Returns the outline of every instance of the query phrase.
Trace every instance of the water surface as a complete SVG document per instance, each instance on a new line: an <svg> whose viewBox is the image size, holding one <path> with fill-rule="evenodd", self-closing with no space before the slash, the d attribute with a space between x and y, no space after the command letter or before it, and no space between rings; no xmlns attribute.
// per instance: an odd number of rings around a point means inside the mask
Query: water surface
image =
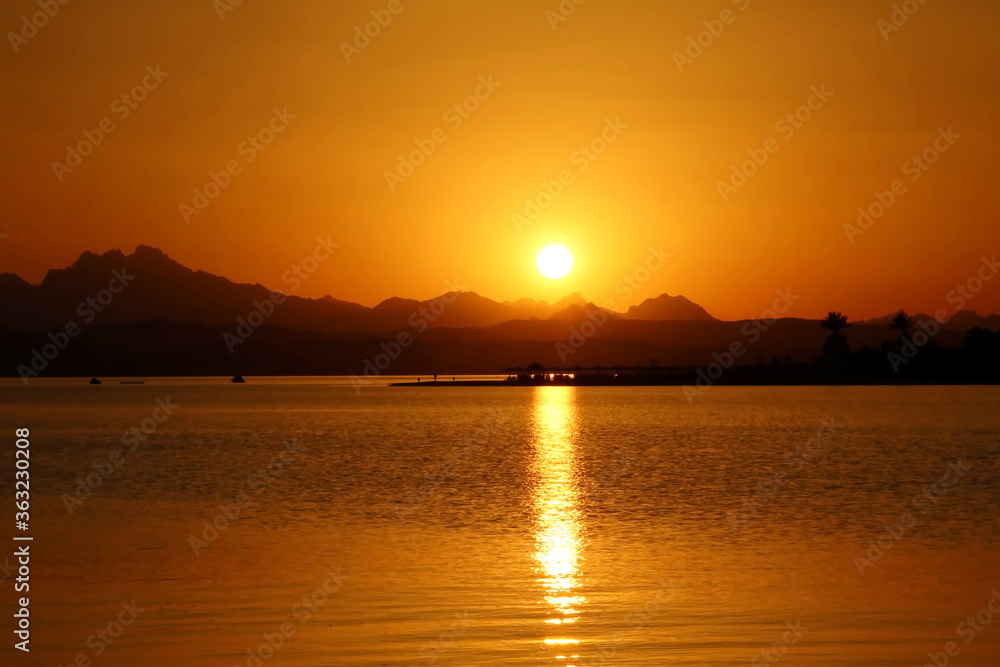
<svg viewBox="0 0 1000 667"><path fill-rule="evenodd" d="M713 388L692 406L677 387L366 388L359 394L342 379L255 379L243 386L212 379L169 379L94 387L68 380L0 384L2 423L32 428L33 550L32 578L33 651L24 664L67 665L82 653L95 665L271 665L288 667L418 665L723 665L777 662L799 665L921 665L952 640L961 650L951 664L988 667L1000 664L1000 620L981 625L971 638L962 620L984 609L1000 583L998 440L1000 389L973 387ZM108 644L97 636L135 599L137 617ZM105 479L93 471L120 449L123 462ZM85 499L73 495L89 473L98 486Z"/></svg>

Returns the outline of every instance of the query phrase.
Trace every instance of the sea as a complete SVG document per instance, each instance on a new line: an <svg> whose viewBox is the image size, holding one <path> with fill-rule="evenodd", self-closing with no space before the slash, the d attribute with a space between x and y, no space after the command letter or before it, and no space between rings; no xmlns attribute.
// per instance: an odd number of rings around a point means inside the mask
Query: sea
<svg viewBox="0 0 1000 667"><path fill-rule="evenodd" d="M393 387L389 376L358 385L345 378L252 378L234 385L226 378L143 378L141 385L66 379L0 380L3 465L0 474L0 590L1 665L159 667L383 667L748 665L998 667L1000 657L1000 387L712 387L694 397L677 387L467 386ZM27 490L27 514L15 519L16 491ZM27 624L29 653L14 647Z"/></svg>

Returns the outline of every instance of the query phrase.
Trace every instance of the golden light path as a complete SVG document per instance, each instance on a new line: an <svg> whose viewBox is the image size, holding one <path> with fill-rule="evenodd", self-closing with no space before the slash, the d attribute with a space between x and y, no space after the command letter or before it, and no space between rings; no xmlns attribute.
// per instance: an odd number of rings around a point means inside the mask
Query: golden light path
<svg viewBox="0 0 1000 667"><path fill-rule="evenodd" d="M580 643L568 630L567 625L576 622L584 597L574 594L581 584L578 574L583 528L578 504L580 493L577 483L575 387L541 386L535 388L533 430L535 449L535 473L537 481L533 495L536 523L536 559L539 565L540 581L545 593L544 601L551 607L551 616L545 621L560 632L543 640L563 653L552 657L567 661L566 667L572 667L572 659L580 657L575 645Z"/></svg>

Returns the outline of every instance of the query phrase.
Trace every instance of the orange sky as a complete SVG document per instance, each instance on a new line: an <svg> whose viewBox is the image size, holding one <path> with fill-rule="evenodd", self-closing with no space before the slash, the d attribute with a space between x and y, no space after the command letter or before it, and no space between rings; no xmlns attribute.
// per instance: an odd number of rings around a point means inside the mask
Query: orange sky
<svg viewBox="0 0 1000 667"><path fill-rule="evenodd" d="M341 246L297 292L307 297L327 294L371 305L391 295L425 298L441 293L448 279L494 299L557 298L576 290L598 303L613 298L620 309L663 292L685 295L722 319L758 316L782 287L801 295L789 316L817 317L834 308L858 320L903 308L930 313L947 305L946 294L1000 249L996 125L999 4L990 0L926 3L896 31L887 29L894 1L585 1L564 21L554 22L559 0L244 1L220 18L213 0L68 2L35 33L22 20L40 10L35 1L13 0L0 7L0 24L7 36L2 62L5 102L0 113L4 214L0 220L0 267L38 282L47 268L66 266L82 251L155 245L184 264L239 280L281 287L281 275L327 237ZM535 252L550 242L571 248L577 267L562 281L545 280L534 267ZM850 241L845 227L898 179L901 193L881 218ZM660 246L672 256L627 298L614 287ZM563 172L566 185L536 219L518 229L512 218ZM197 216L179 209L231 162L236 174ZM739 187L721 195L719 185L750 152L768 159ZM940 127L958 134L925 172L906 162L935 143ZM374 13L390 20L365 48L345 53L344 46ZM386 177L421 140L435 150L404 180ZM102 141L70 172L52 164L66 161L66 145L85 141L84 130ZM1000 280L989 282L967 305L981 312L1000 312ZM701 36L706 46L687 62L678 58L707 22L721 34ZM279 131L259 149L243 142L269 125ZM778 122L811 101L805 122ZM601 154L579 151L603 135L610 140ZM119 99L145 80L142 102ZM447 110L478 92L464 116ZM273 118L276 107L295 117ZM832 93L822 102L812 90Z"/></svg>

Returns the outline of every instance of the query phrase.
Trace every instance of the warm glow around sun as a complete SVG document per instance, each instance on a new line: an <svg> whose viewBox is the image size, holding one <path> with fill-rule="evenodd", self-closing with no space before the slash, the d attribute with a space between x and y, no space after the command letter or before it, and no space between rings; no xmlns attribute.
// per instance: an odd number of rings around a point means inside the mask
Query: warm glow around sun
<svg viewBox="0 0 1000 667"><path fill-rule="evenodd" d="M567 275L571 270L573 266L573 257L569 250L563 246L559 245L550 245L543 248L537 255L536 264L540 272L546 277L552 279L558 279Z"/></svg>

